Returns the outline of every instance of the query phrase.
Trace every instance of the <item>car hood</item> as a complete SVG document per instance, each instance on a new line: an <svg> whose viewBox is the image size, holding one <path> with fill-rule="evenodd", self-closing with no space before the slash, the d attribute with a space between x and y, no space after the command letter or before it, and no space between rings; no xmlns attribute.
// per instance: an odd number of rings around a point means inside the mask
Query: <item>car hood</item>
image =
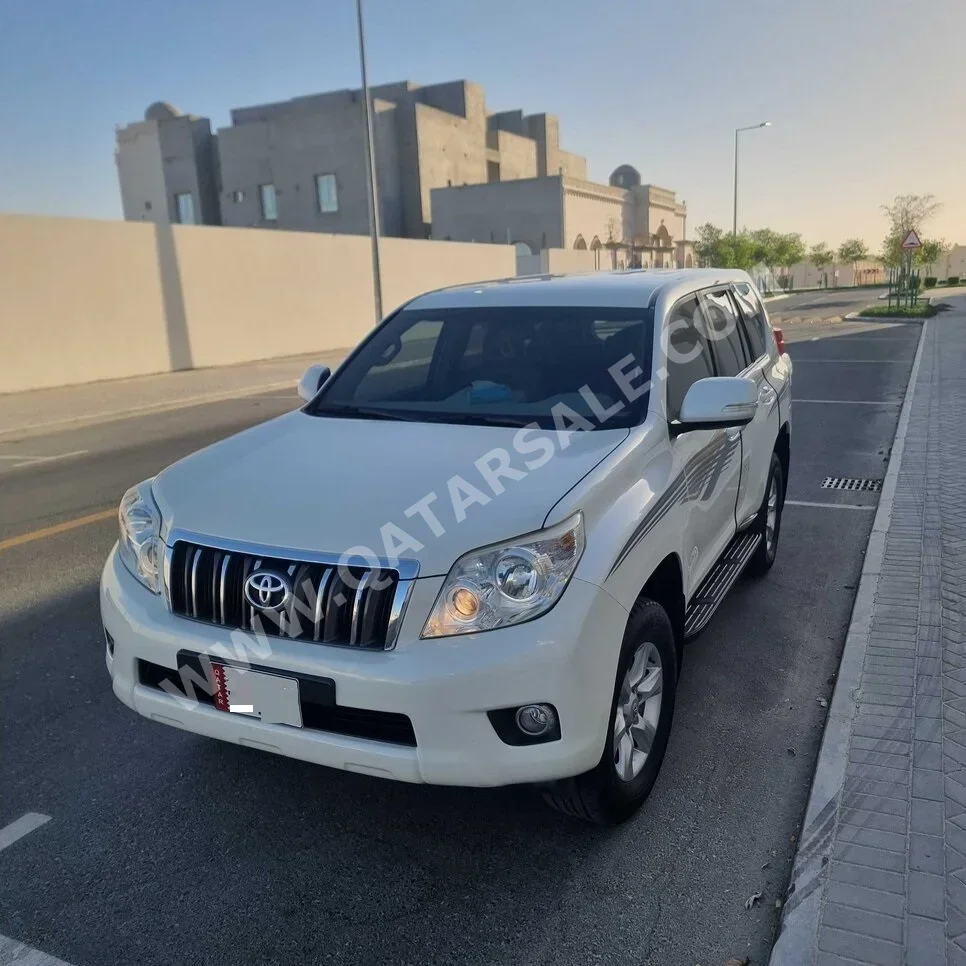
<svg viewBox="0 0 966 966"><path fill-rule="evenodd" d="M628 429L568 433L565 449L554 431L532 431L527 438L543 435L554 442L554 454L542 465L527 472L525 460L534 463L544 455L538 448L522 455L513 449L516 428L318 417L296 411L221 441L172 465L155 478L152 489L163 519L163 535L170 544L182 530L204 539L243 541L262 546L339 554L361 545L380 557L387 557L385 536L398 557L418 560L420 576L444 575L461 553L539 529L553 505L628 435ZM525 473L522 479L496 480L496 493L474 463L496 448L508 451L510 466ZM421 501L438 521L437 525L410 508ZM465 507L462 521L453 500L480 500ZM416 547L398 548L403 541Z"/></svg>

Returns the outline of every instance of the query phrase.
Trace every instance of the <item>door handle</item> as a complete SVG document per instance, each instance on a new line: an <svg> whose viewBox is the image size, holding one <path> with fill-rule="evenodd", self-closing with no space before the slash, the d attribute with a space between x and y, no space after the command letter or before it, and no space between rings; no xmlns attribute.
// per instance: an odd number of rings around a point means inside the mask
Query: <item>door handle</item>
<svg viewBox="0 0 966 966"><path fill-rule="evenodd" d="M741 435L741 427L732 431L726 431L726 438L731 442L736 441Z"/></svg>
<svg viewBox="0 0 966 966"><path fill-rule="evenodd" d="M765 385L760 388L758 396L759 402L765 405L771 405L777 397L776 391L768 385Z"/></svg>

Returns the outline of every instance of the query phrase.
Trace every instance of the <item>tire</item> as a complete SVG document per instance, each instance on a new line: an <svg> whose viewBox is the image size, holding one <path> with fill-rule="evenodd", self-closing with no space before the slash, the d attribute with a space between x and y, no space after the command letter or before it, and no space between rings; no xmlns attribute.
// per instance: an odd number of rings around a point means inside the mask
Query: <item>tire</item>
<svg viewBox="0 0 966 966"><path fill-rule="evenodd" d="M642 598L632 608L623 640L609 716L606 746L597 767L583 774L556 782L544 790L544 799L553 807L567 815L601 826L616 825L630 818L646 800L655 782L666 750L673 717L677 679L678 661L672 625L665 609L655 601ZM635 675L644 668L640 695L635 691L631 698L643 703L635 717L642 727L627 730L621 742L616 741L618 714L625 721L623 706L628 704L628 689L624 687L626 678L633 671ZM661 691L645 696L653 689L655 658L659 663ZM640 765L638 737L644 742L650 737L649 749ZM657 693L660 699L656 712L651 700ZM624 766L625 778L618 776L618 768ZM632 747L628 753L628 740Z"/></svg>
<svg viewBox="0 0 966 966"><path fill-rule="evenodd" d="M762 576L770 570L776 558L780 534L784 495L784 476L781 462L777 454L773 452L765 493L758 517L754 525L762 539L747 566L747 573L753 576ZM773 523L769 534L769 510L774 509ZM770 508L769 503L773 498L774 506Z"/></svg>

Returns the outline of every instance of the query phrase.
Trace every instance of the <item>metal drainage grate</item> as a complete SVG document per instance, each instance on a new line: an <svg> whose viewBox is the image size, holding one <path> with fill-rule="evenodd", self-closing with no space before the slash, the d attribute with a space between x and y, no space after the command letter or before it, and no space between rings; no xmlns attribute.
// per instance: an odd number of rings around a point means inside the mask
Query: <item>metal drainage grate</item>
<svg viewBox="0 0 966 966"><path fill-rule="evenodd" d="M830 477L826 477L822 484L822 488L854 491L877 492L881 490L882 480L871 479Z"/></svg>

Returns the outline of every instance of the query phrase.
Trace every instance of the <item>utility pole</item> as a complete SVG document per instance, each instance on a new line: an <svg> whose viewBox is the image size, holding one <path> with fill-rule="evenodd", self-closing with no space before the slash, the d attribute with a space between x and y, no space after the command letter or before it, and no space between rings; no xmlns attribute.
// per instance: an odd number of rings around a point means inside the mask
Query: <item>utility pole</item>
<svg viewBox="0 0 966 966"><path fill-rule="evenodd" d="M737 233L738 207L738 169L739 147L739 132L757 129L771 126L771 122L766 121L759 124L738 128L735 131L734 148L734 190L733 213L733 236L736 237Z"/></svg>
<svg viewBox="0 0 966 966"><path fill-rule="evenodd" d="M364 35L362 0L356 0L363 100L365 123L366 172L368 195L368 208L371 248L374 303L376 323L380 322L383 316L379 243L379 216L374 145L372 108L367 78L367 66Z"/></svg>

